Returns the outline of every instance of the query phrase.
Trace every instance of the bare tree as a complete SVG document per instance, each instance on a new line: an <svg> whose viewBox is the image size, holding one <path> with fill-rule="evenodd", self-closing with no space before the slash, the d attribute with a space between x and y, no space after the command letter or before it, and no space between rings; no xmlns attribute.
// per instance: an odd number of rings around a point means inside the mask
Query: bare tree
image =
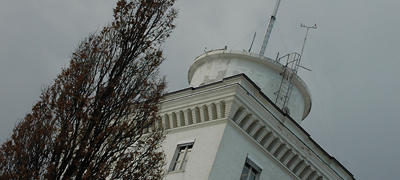
<svg viewBox="0 0 400 180"><path fill-rule="evenodd" d="M31 112L18 124L13 131L12 137L3 144L0 149L0 179L103 179L107 178L118 179L161 179L163 174L164 156L160 148L164 136L162 131L146 131L157 120L158 104L164 92L165 82L158 74L159 65L165 59L160 46L170 34L174 26L173 21L177 14L176 10L172 6L176 0L119 0L114 10L114 19L110 25L106 26L99 32L93 34L86 38L73 53L69 66L63 70L49 87L43 90L39 100L33 107Z"/></svg>

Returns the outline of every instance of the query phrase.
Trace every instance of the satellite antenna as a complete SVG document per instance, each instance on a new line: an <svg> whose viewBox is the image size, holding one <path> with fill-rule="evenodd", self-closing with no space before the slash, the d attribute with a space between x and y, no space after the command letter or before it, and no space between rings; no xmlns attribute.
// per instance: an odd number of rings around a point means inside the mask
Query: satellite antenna
<svg viewBox="0 0 400 180"><path fill-rule="evenodd" d="M273 13L270 18L270 19L265 36L263 42L262 47L261 47L259 55L262 56L264 56L267 45L271 34L274 23L276 20L276 18L278 10L280 3L281 0L277 0L276 4L275 5Z"/></svg>

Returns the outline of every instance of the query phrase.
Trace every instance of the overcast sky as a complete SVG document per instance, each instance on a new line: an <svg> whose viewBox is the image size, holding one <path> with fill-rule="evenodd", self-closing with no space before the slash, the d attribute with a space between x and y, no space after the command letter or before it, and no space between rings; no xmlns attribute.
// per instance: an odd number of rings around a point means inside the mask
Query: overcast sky
<svg viewBox="0 0 400 180"><path fill-rule="evenodd" d="M266 55L274 58L277 52L286 53L300 50L305 31L299 27L299 23L318 24L318 29L310 33L303 60L303 66L311 68L312 72L302 71L300 75L308 85L312 95L313 106L310 114L301 124L319 144L352 172L357 179L398 179L400 155L400 117L400 81L400 61L400 25L399 14L400 0L300 0L296 1L282 0L276 24L271 36ZM41 88L50 83L67 63L71 53L81 39L110 21L114 4L111 0L24 0L0 0L0 142L4 142L9 136L16 122L24 117L39 96ZM176 5L179 10L176 29L165 45L167 60L162 66L161 71L167 78L169 85L168 90L173 91L188 87L187 78L187 71L194 58L203 53L205 48L209 50L224 47L237 50L248 49L254 32L258 32L253 50L258 53L268 20L276 0L179 0Z"/></svg>

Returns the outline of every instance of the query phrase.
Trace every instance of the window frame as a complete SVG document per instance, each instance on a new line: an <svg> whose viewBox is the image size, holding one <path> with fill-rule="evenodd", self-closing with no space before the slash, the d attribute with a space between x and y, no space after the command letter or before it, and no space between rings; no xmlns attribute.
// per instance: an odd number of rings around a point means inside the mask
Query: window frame
<svg viewBox="0 0 400 180"><path fill-rule="evenodd" d="M253 172L257 172L253 174L255 175L255 180L259 180L262 170L259 166L247 157L243 167L241 175L240 174L240 179L242 178L244 170L246 169L244 168L248 168L248 174L246 178L246 180L249 180L250 178L250 174Z"/></svg>
<svg viewBox="0 0 400 180"><path fill-rule="evenodd" d="M182 143L177 145L172 159L170 165L168 169L168 172L184 172L187 164L188 158L187 159L188 153L192 153L194 144L194 142L188 142L186 143ZM186 148L184 150L184 154L182 159L181 161L183 162L178 162L179 155L181 151L182 148ZM176 168L176 164L179 163L180 167Z"/></svg>

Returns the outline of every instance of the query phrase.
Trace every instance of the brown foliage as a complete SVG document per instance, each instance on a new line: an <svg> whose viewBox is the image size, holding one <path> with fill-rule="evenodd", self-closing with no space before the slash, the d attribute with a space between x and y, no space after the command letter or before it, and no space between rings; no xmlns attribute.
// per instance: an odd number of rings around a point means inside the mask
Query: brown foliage
<svg viewBox="0 0 400 180"><path fill-rule="evenodd" d="M106 177L114 179L160 179L163 173L162 169L164 156L160 149L163 133L159 131L144 134L145 130L149 128L157 118L158 105L166 83L158 75L158 67L164 59L160 46L169 35L174 27L173 21L176 16L176 12L172 7L175 0L119 0L114 11L114 21L99 32L91 35L81 43L72 55L69 67L63 69L52 85L43 91L39 101L33 106L32 110L15 128L11 138L0 147L0 179L105 179Z"/></svg>

